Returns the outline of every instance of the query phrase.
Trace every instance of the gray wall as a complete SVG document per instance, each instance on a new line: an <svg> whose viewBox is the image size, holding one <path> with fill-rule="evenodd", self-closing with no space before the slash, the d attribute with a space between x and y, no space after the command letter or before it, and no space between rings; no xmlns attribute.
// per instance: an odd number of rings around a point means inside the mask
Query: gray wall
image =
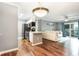
<svg viewBox="0 0 79 59"><path fill-rule="evenodd" d="M54 22L45 20L38 20L38 31L56 31L57 29L58 24ZM51 24L50 25L50 23L51 23Z"/></svg>
<svg viewBox="0 0 79 59"><path fill-rule="evenodd" d="M17 28L18 23L17 20L18 22L17 13L18 12L16 7L6 4L2 3L0 3L0 51L3 51L11 49L16 48L18 47L17 34L18 31L17 30L18 26Z"/></svg>
<svg viewBox="0 0 79 59"><path fill-rule="evenodd" d="M61 22L57 22L56 24L55 22L55 27L57 31L62 31L62 23Z"/></svg>

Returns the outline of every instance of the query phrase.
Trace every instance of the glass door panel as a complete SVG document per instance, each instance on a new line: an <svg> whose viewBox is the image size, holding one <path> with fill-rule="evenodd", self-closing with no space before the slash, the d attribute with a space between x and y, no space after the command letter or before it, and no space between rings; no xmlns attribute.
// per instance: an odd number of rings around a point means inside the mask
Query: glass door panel
<svg viewBox="0 0 79 59"><path fill-rule="evenodd" d="M65 33L66 33L65 36L78 37L78 22L72 22L74 23L69 23L64 25Z"/></svg>

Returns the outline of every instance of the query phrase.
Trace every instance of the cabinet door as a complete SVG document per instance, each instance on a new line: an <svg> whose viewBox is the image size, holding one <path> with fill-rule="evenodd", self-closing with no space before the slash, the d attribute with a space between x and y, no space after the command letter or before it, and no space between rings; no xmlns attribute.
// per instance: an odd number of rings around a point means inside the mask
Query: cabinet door
<svg viewBox="0 0 79 59"><path fill-rule="evenodd" d="M34 34L33 37L33 44L39 43L42 42L42 34Z"/></svg>

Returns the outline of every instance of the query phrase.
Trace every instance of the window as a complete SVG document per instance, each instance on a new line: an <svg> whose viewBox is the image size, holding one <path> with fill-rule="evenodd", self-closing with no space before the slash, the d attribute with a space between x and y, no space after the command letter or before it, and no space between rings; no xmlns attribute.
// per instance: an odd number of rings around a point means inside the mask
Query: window
<svg viewBox="0 0 79 59"><path fill-rule="evenodd" d="M69 23L64 25L65 32L65 36L78 37L78 22L72 22L74 23Z"/></svg>

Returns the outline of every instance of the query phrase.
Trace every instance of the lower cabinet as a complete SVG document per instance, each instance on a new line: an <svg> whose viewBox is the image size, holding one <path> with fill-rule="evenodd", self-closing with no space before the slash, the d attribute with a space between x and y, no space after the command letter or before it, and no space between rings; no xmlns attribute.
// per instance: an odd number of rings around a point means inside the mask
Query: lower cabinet
<svg viewBox="0 0 79 59"><path fill-rule="evenodd" d="M29 39L33 46L34 45L42 44L42 33L30 32L29 37Z"/></svg>

